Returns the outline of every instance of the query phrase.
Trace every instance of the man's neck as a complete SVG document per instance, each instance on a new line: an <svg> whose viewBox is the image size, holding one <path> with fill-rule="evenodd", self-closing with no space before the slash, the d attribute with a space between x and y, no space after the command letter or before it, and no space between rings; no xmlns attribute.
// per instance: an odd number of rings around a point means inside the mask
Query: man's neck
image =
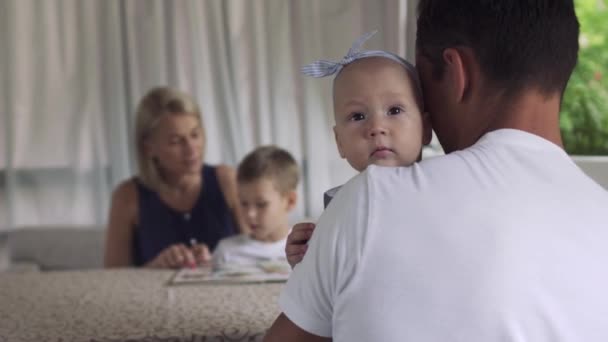
<svg viewBox="0 0 608 342"><path fill-rule="evenodd" d="M560 131L559 120L560 98L559 94L552 95L548 97L537 92L527 92L513 100L506 106L501 107L505 109L500 112L495 112L492 120L483 132L484 133L504 128L509 128L521 130L541 137L563 148L563 144ZM502 108L499 106L494 104L494 108Z"/></svg>

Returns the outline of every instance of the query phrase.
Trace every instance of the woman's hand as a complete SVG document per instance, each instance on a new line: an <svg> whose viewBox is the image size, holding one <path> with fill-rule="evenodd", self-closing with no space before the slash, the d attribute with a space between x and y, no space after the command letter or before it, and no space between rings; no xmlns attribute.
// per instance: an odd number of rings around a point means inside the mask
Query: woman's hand
<svg viewBox="0 0 608 342"><path fill-rule="evenodd" d="M190 248L193 254L195 261L197 265L210 265L212 257L208 247L206 244L196 244Z"/></svg>
<svg viewBox="0 0 608 342"><path fill-rule="evenodd" d="M292 268L302 260L305 254L308 247L307 243L309 239L310 239L315 228L315 224L311 223L300 223L293 226L292 230L287 239L285 250L286 256L288 262Z"/></svg>
<svg viewBox="0 0 608 342"><path fill-rule="evenodd" d="M148 265L149 267L158 268L171 268L194 267L197 263L197 257L201 260L204 253L203 248L190 248L183 244L175 244L166 248L153 259ZM209 252L205 245L206 252ZM201 245L195 245L196 247Z"/></svg>

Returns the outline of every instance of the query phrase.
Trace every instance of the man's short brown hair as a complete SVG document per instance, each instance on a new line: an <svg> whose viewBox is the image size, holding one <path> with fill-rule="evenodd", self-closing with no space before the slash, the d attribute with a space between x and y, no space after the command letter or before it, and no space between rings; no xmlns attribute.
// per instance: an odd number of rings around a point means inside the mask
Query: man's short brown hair
<svg viewBox="0 0 608 342"><path fill-rule="evenodd" d="M268 178L272 181L279 192L284 193L295 190L298 184L299 178L299 172L297 163L291 154L285 150L275 146L270 145L268 146L262 146L257 148L244 157L238 167L237 174L237 179L239 183L247 183L256 181L264 178Z"/></svg>
<svg viewBox="0 0 608 342"><path fill-rule="evenodd" d="M486 78L507 93L516 94L528 88L535 88L547 95L563 92L576 64L579 47L579 24L577 19L573 0L520 0L516 1L494 0L420 0L418 6L416 49L433 64L433 76L437 79L441 79L444 71L443 53L446 48L467 47L472 49Z"/></svg>

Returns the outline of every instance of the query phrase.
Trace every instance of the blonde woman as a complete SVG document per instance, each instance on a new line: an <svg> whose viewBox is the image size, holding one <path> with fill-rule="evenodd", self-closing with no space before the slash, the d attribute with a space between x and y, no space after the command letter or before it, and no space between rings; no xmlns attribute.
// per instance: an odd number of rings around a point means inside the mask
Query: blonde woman
<svg viewBox="0 0 608 342"><path fill-rule="evenodd" d="M211 166L204 163L205 133L198 106L189 95L168 87L159 87L149 91L139 103L136 115L136 149L139 172L136 176L121 183L113 193L106 241L104 262L106 267L140 266L158 268L179 268L209 262L210 253L221 239L238 233L240 217L236 191L236 177L233 169L225 165Z"/></svg>

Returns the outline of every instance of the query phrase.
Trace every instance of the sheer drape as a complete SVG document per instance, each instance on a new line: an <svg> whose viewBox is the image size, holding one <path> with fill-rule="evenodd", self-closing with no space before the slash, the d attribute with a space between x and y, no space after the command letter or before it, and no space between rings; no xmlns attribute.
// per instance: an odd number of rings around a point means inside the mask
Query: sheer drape
<svg viewBox="0 0 608 342"><path fill-rule="evenodd" d="M6 226L101 223L105 218L109 189L109 175L122 172L123 177L129 172L128 160L122 151L128 143L125 132L116 131L117 127L124 129L126 103L123 88L123 73L120 57L121 44L118 2L65 0L59 1L1 1L0 41L4 42L0 62L2 85L0 108L2 115L0 166L3 180L1 216Z"/></svg>
<svg viewBox="0 0 608 342"><path fill-rule="evenodd" d="M150 87L168 84L193 94L201 105L208 138L206 154L208 162L234 164L256 145L273 143L288 149L302 165L303 177L299 206L294 217L315 217L322 211L322 191L345 181L355 173L337 155L331 128L333 124L330 93L331 80L314 80L300 76L298 67L319 58L341 58L355 38L367 31L377 29L381 32L367 44L367 48L384 48L413 58L413 27L414 4L405 0L311 0L303 1L271 0L258 1L222 0L194 1L127 0L83 1L77 0L8 0L0 2L0 38L5 44L0 62L3 83L0 95L0 214L2 227L62 224L104 224L111 188L135 171L132 143L133 110L138 100Z"/></svg>

